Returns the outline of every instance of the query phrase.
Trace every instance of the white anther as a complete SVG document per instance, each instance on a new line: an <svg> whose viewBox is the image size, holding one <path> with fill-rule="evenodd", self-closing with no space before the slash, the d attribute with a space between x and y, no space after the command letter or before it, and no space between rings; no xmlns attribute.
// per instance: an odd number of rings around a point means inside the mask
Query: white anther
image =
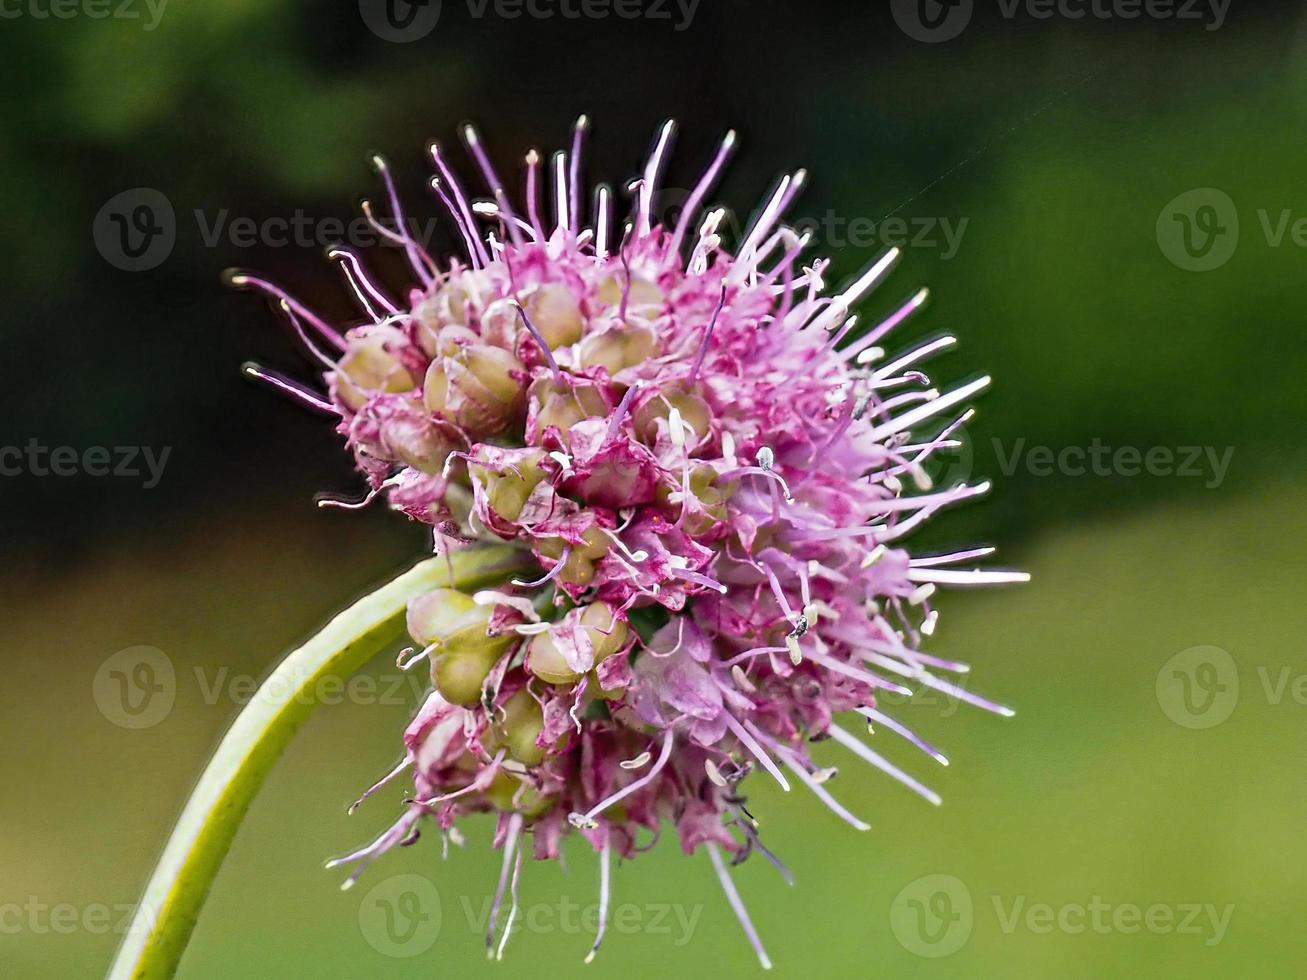
<svg viewBox="0 0 1307 980"><path fill-rule="evenodd" d="M909 604L914 606L919 605L931 596L937 589L935 583L926 583L916 588L909 596L908 599Z"/></svg>
<svg viewBox="0 0 1307 980"><path fill-rule="evenodd" d="M685 435L682 426L684 425L681 413L674 405L669 412L668 421L670 429L670 434L673 445L678 450L684 449L685 443Z"/></svg>
<svg viewBox="0 0 1307 980"><path fill-rule="evenodd" d="M729 785L726 779L721 774L718 768L711 759L706 759L704 765L705 771L711 781L719 787L726 787Z"/></svg>
<svg viewBox="0 0 1307 980"><path fill-rule="evenodd" d="M564 475L571 473L573 469L571 459L566 453L559 451L551 451L548 455L559 463L563 471Z"/></svg>
<svg viewBox="0 0 1307 980"><path fill-rule="evenodd" d="M884 357L887 352L882 348L875 345L860 352L855 359L857 364L864 366L872 363Z"/></svg>
<svg viewBox="0 0 1307 980"><path fill-rule="evenodd" d="M773 450L767 446L763 446L757 452L756 458L759 467L766 471L770 471L774 465L775 458Z"/></svg>
<svg viewBox="0 0 1307 980"><path fill-rule="evenodd" d="M757 689L748 678L741 666L738 664L734 664L731 669L732 676L740 688L747 693L754 693Z"/></svg>
<svg viewBox="0 0 1307 980"><path fill-rule="evenodd" d="M792 634L786 636L786 644L788 648L791 662L796 666L802 663L803 659L803 655L798 641L798 637Z"/></svg>
<svg viewBox="0 0 1307 980"><path fill-rule="evenodd" d="M634 770L639 769L646 765L652 757L650 751L644 751L639 755L632 759L620 761L619 766L626 770Z"/></svg>
<svg viewBox="0 0 1307 980"><path fill-rule="evenodd" d="M885 545L881 544L875 546L866 556L861 563L861 568L865 569L870 567L884 557L888 550Z"/></svg>

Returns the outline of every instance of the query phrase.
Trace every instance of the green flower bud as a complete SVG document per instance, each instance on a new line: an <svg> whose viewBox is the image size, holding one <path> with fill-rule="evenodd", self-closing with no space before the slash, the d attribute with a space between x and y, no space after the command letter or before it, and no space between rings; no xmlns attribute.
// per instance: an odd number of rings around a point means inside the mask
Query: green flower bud
<svg viewBox="0 0 1307 980"><path fill-rule="evenodd" d="M524 366L507 350L482 344L470 344L461 348L452 356L434 360L428 370L424 383L424 403L428 410L448 418L470 435L477 437L495 434L507 427L519 413L524 399Z"/></svg>
<svg viewBox="0 0 1307 980"><path fill-rule="evenodd" d="M581 675L570 668L549 632L544 632L533 637L527 652L526 667L531 673L547 683L561 685L570 685L579 680Z"/></svg>
<svg viewBox="0 0 1307 980"><path fill-rule="evenodd" d="M586 418L608 416L610 410L602 395L595 386L579 383L568 386L560 386L551 378L541 378L532 383L529 396L539 405L535 418L537 431L542 432L551 427L556 428L566 437L573 425Z"/></svg>
<svg viewBox="0 0 1307 980"><path fill-rule="evenodd" d="M584 545L580 546L570 545L570 554L557 580L581 587L588 585L594 576L594 564L607 554L611 543L606 534L597 527L592 527L582 534ZM551 558L560 559L569 544L561 538L543 538L538 541L537 548L540 553Z"/></svg>
<svg viewBox="0 0 1307 980"><path fill-rule="evenodd" d="M641 364L653 357L657 351L657 341L653 331L647 327L620 325L607 330L589 335L581 342L580 353L582 363L584 367L604 366L612 376L626 368Z"/></svg>
<svg viewBox="0 0 1307 980"><path fill-rule="evenodd" d="M511 757L527 766L538 766L545 758L545 749L536 744L544 726L543 712L538 702L525 689L517 692L503 704L503 713L496 722L496 729Z"/></svg>
<svg viewBox="0 0 1307 980"><path fill-rule="evenodd" d="M650 444L655 440L657 432L656 420L668 419L672 408L676 408L683 422L692 428L696 434L694 441L701 439L708 433L712 416L711 410L702 397L678 382L663 386L658 393L641 404L636 410L633 416L637 434L642 441Z"/></svg>
<svg viewBox="0 0 1307 980"><path fill-rule="evenodd" d="M544 284L533 291L524 304L529 316L552 350L573 344L581 339L585 321L578 300L568 288L560 284Z"/></svg>
<svg viewBox="0 0 1307 980"><path fill-rule="evenodd" d="M501 770L494 778L484 794L497 809L506 812L517 812L530 819L534 819L545 814L557 804L558 797L541 794L535 786Z"/></svg>
<svg viewBox="0 0 1307 980"><path fill-rule="evenodd" d="M478 702L485 679L501 656L517 639L516 635L491 636L487 630L493 607L477 605L470 596L453 589L436 589L409 602L407 619L409 631L415 641L430 649L431 680L443 697L452 703L467 706Z"/></svg>
<svg viewBox="0 0 1307 980"><path fill-rule="evenodd" d="M651 281L638 277L632 277L629 294L626 298L627 310L647 306L662 306L665 301L665 295L661 288ZM597 294L600 301L616 308L620 308L626 293L625 285L626 281L625 276L611 275L599 287Z"/></svg>
<svg viewBox="0 0 1307 980"><path fill-rule="evenodd" d="M480 336L482 342L511 351L516 350L517 340L522 323L521 318L516 301L510 298L502 298L490 303L482 313L480 319Z"/></svg>
<svg viewBox="0 0 1307 980"><path fill-rule="evenodd" d="M387 347L402 345L405 339L400 331L386 328L373 330L363 337L350 339L349 347L337 365L335 371L336 391L342 402L354 411L360 410L375 393L400 393L412 390L416 385L416 380Z"/></svg>
<svg viewBox="0 0 1307 980"><path fill-rule="evenodd" d="M581 615L581 621L584 626L591 627L589 631L594 647L596 664L615 654L625 645L628 635L628 628L625 622L615 617L612 607L606 603L597 601L586 606Z"/></svg>
<svg viewBox="0 0 1307 980"><path fill-rule="evenodd" d="M521 454L511 468L507 466L501 474L485 466L471 465L469 470L474 486L482 491L490 509L506 521L513 522L517 520L534 489L544 480L546 475L539 465L545 456L544 450L532 450Z"/></svg>

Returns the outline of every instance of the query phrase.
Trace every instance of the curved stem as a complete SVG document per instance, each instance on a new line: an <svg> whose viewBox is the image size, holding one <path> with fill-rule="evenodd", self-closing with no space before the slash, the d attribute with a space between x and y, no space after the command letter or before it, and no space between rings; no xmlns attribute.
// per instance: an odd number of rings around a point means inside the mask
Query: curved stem
<svg viewBox="0 0 1307 980"><path fill-rule="evenodd" d="M349 677L402 634L407 601L417 594L442 586L471 590L499 581L522 569L530 560L525 553L502 547L486 547L454 554L425 560L336 615L321 631L282 660L226 733L192 793L160 859L108 975L109 980L163 980L173 977L214 879L255 794L299 726L316 707L315 692L324 677Z"/></svg>

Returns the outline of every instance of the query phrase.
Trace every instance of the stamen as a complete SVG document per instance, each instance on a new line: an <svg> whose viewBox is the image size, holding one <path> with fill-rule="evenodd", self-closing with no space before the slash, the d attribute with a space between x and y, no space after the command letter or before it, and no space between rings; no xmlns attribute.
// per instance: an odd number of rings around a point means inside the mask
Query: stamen
<svg viewBox="0 0 1307 980"><path fill-rule="evenodd" d="M752 727L747 722L742 724L728 712L724 712L723 716L727 726L743 745L758 761L769 774L774 778L784 791L789 792L791 787L787 780L763 747L754 736Z"/></svg>
<svg viewBox="0 0 1307 980"><path fill-rule="evenodd" d="M236 288L254 288L286 303L313 326L327 340L342 351L348 349L345 340L338 332L296 299L277 286L261 278L246 273L232 271L225 274L228 284Z"/></svg>
<svg viewBox="0 0 1307 980"><path fill-rule="evenodd" d="M589 963L593 961L603 941L606 932L610 901L610 865L611 847L609 834L606 828L602 838L600 850L600 889L599 914L596 937L591 949L585 958L584 962Z"/></svg>
<svg viewBox="0 0 1307 980"><path fill-rule="evenodd" d="M435 279L430 269L434 269L434 263L426 253L416 244L408 233L408 226L393 179L388 166L381 156L372 156L372 162L374 167L382 177L390 203L396 226L396 233L402 238L409 263L424 285L429 287Z"/></svg>
<svg viewBox="0 0 1307 980"><path fill-rule="evenodd" d="M651 229L652 199L655 192L664 157L675 130L675 120L667 119L660 130L656 144L644 171L639 193L636 217L638 236L642 238L650 234Z"/></svg>
<svg viewBox="0 0 1307 980"><path fill-rule="evenodd" d="M869 748L860 740L832 723L827 728L833 739L867 762L889 775L934 805L939 806L943 799L936 793L892 764Z"/></svg>
<svg viewBox="0 0 1307 980"><path fill-rule="evenodd" d="M405 757L389 772L369 788L356 800L348 807L347 814L352 815L360 805L395 778L404 772L413 762L412 758Z"/></svg>
<svg viewBox="0 0 1307 980"><path fill-rule="evenodd" d="M611 191L607 185L602 184L597 187L595 194L596 228L595 246L596 256L601 259L606 258L609 253L609 246L610 230L612 219L612 198Z"/></svg>
<svg viewBox="0 0 1307 980"><path fill-rule="evenodd" d="M570 211L566 179L566 155L560 151L553 154L552 161L554 176L554 211L556 228L565 231L570 230Z"/></svg>
<svg viewBox="0 0 1307 980"><path fill-rule="evenodd" d="M580 182L580 171L582 151L589 124L587 116L583 114L577 118L574 127L570 158L569 189L568 199L570 204L569 215L569 228L580 228L579 210L581 197Z"/></svg>
<svg viewBox="0 0 1307 980"><path fill-rule="evenodd" d="M522 814L514 813L509 819L507 833L504 845L504 855L499 879L490 914L486 939L488 959L493 955L495 937L500 909L508 883L509 873L516 851L518 839L523 823Z"/></svg>
<svg viewBox="0 0 1307 980"><path fill-rule="evenodd" d="M871 721L879 723L902 737L943 766L949 766L949 761L943 753L930 743L919 737L914 732L891 717L886 715L874 708L857 708L857 712Z"/></svg>
<svg viewBox="0 0 1307 980"><path fill-rule="evenodd" d="M518 887L523 861L522 849L518 849L516 853L510 887L510 910L495 956L496 961L502 961L507 942L512 932L519 909L519 902Z"/></svg>
<svg viewBox="0 0 1307 980"><path fill-rule="evenodd" d="M614 413L610 422L602 445L607 445L615 438L635 396L642 387L642 383L636 380L626 392Z"/></svg>
<svg viewBox="0 0 1307 980"><path fill-rule="evenodd" d="M707 841L705 845L718 878L730 904L738 919L764 970L770 970L772 965L733 881L730 877L720 855L718 843Z"/></svg>
<svg viewBox="0 0 1307 980"><path fill-rule="evenodd" d="M481 143L479 135L473 125L467 124L463 131L464 140L489 187L496 203L507 220L506 224L509 235L516 247L523 248L524 244L514 218L515 214L509 203L502 184L489 159Z"/></svg>
<svg viewBox="0 0 1307 980"><path fill-rule="evenodd" d="M646 750L634 758L627 760L623 760L618 763L620 767L627 770L636 770L641 768L649 762L652 758L652 754Z"/></svg>
<svg viewBox="0 0 1307 980"><path fill-rule="evenodd" d="M449 190L449 194L455 207L448 207L464 232L472 250L471 257L482 265L488 265L490 261L477 233L477 226L460 183L443 158L438 143L432 142L429 146L429 151L438 170Z"/></svg>
<svg viewBox="0 0 1307 980"><path fill-rule="evenodd" d="M544 231L539 213L539 193L537 184L539 165L539 154L533 149L527 153L525 160L527 167L527 181L526 196L529 219L537 240L543 241L547 236Z"/></svg>
<svg viewBox="0 0 1307 980"><path fill-rule="evenodd" d="M679 256L680 245L704 198L716 181L732 152L736 142L736 134L734 130L729 130L713 160L698 182L684 206L669 244L668 254Z"/></svg>
<svg viewBox="0 0 1307 980"><path fill-rule="evenodd" d="M871 829L870 825L854 815L835 799L821 784L824 780L808 772L789 751L773 743L773 749L790 770L833 812L856 829L864 832Z"/></svg>
<svg viewBox="0 0 1307 980"><path fill-rule="evenodd" d="M713 332L719 316L726 303L727 293L727 288L724 283L721 289L719 302L706 329L695 360L687 378L687 383L692 386L696 381L706 355Z"/></svg>
<svg viewBox="0 0 1307 980"><path fill-rule="evenodd" d="M245 375L262 382L302 402L312 408L328 414L339 415L339 411L329 402L312 392L303 385L275 372L270 371L253 362L246 362L241 369Z"/></svg>
<svg viewBox="0 0 1307 980"><path fill-rule="evenodd" d="M594 806L586 814L570 813L568 819L574 827L593 829L597 824L594 820L595 816L639 790L653 781L667 764L674 742L674 732L669 729L664 734L661 752L652 769L646 774Z"/></svg>
<svg viewBox="0 0 1307 980"><path fill-rule="evenodd" d="M515 301L514 305L518 311L526 327L536 341L554 375L555 382L561 389L565 384L562 373L549 345L542 334L532 321L524 308Z"/></svg>

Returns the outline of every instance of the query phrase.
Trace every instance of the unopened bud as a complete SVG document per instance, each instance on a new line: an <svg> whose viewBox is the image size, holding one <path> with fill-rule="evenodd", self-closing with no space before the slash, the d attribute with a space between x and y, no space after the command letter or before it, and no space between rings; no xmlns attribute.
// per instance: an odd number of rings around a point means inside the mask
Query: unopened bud
<svg viewBox="0 0 1307 980"><path fill-rule="evenodd" d="M635 410L634 419L637 434L643 442L650 443L655 441L657 434L657 419L667 420L673 408L680 414L682 425L694 431L694 439L689 439L687 433L687 442L695 444L708 434L712 417L711 409L701 397L678 382L666 385L651 393Z"/></svg>
<svg viewBox="0 0 1307 980"><path fill-rule="evenodd" d="M657 351L656 337L650 328L636 326L616 326L601 332L589 334L581 343L580 350L581 363L586 367L604 366L610 375L615 375L621 370L640 365L654 356Z"/></svg>
<svg viewBox="0 0 1307 980"><path fill-rule="evenodd" d="M490 510L507 522L516 522L533 491L546 477L539 464L545 457L544 450L533 450L524 453L510 466L505 466L500 473L485 466L471 465L469 471L474 484L483 495Z"/></svg>
<svg viewBox="0 0 1307 980"><path fill-rule="evenodd" d="M412 390L416 385L415 379L392 351L405 342L402 332L391 328L382 328L370 331L364 336L350 338L348 348L337 365L334 374L334 386L338 399L351 409L357 412L377 393L400 393Z"/></svg>
<svg viewBox="0 0 1307 980"><path fill-rule="evenodd" d="M548 557L560 560L566 548L570 547L570 553L558 578L563 583L583 587L589 584L595 573L594 565L609 552L610 541L605 533L595 526L583 533L583 546L569 545L560 538L542 538L537 545L538 552Z"/></svg>
<svg viewBox="0 0 1307 980"><path fill-rule="evenodd" d="M538 766L544 759L545 749L536 743L544 727L543 711L540 705L528 691L524 689L511 696L503 705L503 713L497 721L496 728L510 756L525 766Z"/></svg>
<svg viewBox="0 0 1307 980"><path fill-rule="evenodd" d="M651 281L638 277L631 277L629 292L626 285L626 275L611 275L599 286L598 297L600 301L620 310L624 298L628 310L648 306L661 306L665 301L665 295L662 289Z"/></svg>
<svg viewBox="0 0 1307 980"><path fill-rule="evenodd" d="M505 349L482 344L470 344L459 349L454 356L434 360L428 370L424 383L424 402L429 411L446 417L469 435L476 437L496 434L508 426L520 412L525 392L523 365Z"/></svg>
<svg viewBox="0 0 1307 980"><path fill-rule="evenodd" d="M516 635L491 636L487 629L494 608L477 604L472 597L453 589L437 589L412 599L408 606L407 623L409 632L416 642L430 648L431 680L444 698L452 703L466 706L477 703L486 677L500 657L516 640Z"/></svg>
<svg viewBox="0 0 1307 980"><path fill-rule="evenodd" d="M526 300L524 306L529 317L552 350L573 344L581 339L585 321L577 298L568 288L560 284L547 284L537 287Z"/></svg>
<svg viewBox="0 0 1307 980"><path fill-rule="evenodd" d="M574 424L588 417L606 417L610 412L610 408L598 389L592 385L583 383L559 385L551 378L541 378L532 384L530 391L530 400L535 403L534 426L529 436L535 436L543 433L550 428L555 428L566 437Z"/></svg>

